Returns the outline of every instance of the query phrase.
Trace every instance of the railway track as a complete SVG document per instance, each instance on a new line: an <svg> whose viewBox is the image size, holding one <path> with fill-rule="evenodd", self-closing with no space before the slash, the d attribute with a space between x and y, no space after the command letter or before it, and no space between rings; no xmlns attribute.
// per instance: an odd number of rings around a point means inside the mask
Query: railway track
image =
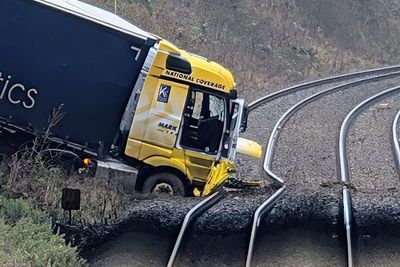
<svg viewBox="0 0 400 267"><path fill-rule="evenodd" d="M258 207L254 213L246 259L246 266L252 266L253 257L258 230L262 221L263 216L268 214L280 197L284 194L286 187L285 178L275 173L272 168L275 147L281 131L286 123L293 115L297 111L306 105L320 98L336 92L351 89L357 86L389 79L400 75L399 66L391 68L385 68L338 76L307 83L285 89L262 98L250 104L249 110L252 111L266 103L270 102L278 98L298 91L312 88L317 86L346 81L346 79L353 79L352 81L333 86L313 94L305 98L288 109L279 119L272 130L266 150L263 167L265 172L268 177L272 178L275 183L282 186L277 191ZM342 192L337 196L341 199L342 207L343 227L345 230L345 254L347 257L347 266L354 266L353 237L352 228L354 223L352 211L353 211L350 188L350 179L348 176L348 166L345 165L347 159L345 156L346 143L345 138L348 128L352 120L353 115L358 113L352 111L346 118L340 133L341 138L338 145L339 153L340 178L342 187ZM379 99L379 96L388 94L398 88L393 88L383 92L376 96L361 103L358 107L368 105L372 99ZM395 131L400 112L393 123L393 143L397 138L397 132ZM397 141L397 151L400 156L400 150ZM181 232L186 230L182 227ZM173 266L171 263L167 266Z"/></svg>
<svg viewBox="0 0 400 267"><path fill-rule="evenodd" d="M349 113L350 124L347 136L347 150L343 156L347 156L342 165L347 169L341 171L349 182L347 186L351 193L354 210L353 218L358 234L354 236L353 245L356 265L382 266L393 265L400 260L400 252L396 244L400 243L400 238L396 233L399 225L397 216L398 212L397 203L399 195L400 185L399 176L396 170L396 154L392 154L393 131L393 123L396 119L396 114L400 108L399 102L400 98L400 86L395 86L374 95L362 102Z"/></svg>
<svg viewBox="0 0 400 267"><path fill-rule="evenodd" d="M352 229L353 225L352 218L353 217L352 210L353 208L350 190L351 183L350 172L347 153L347 137L349 128L354 119L366 106L371 105L380 99L386 96L394 93L400 90L400 87L394 87L379 93L367 99L355 107L346 117L343 122L340 130L338 147L339 149L338 155L340 170L340 178L343 185L343 206L344 222L346 231L347 249L348 266L354 266L354 261Z"/></svg>
<svg viewBox="0 0 400 267"><path fill-rule="evenodd" d="M398 135L398 123L400 116L400 110L399 110L394 119L392 125L392 139L393 151L395 159L397 170L400 177L400 146L399 142L400 142Z"/></svg>
<svg viewBox="0 0 400 267"><path fill-rule="evenodd" d="M206 210L212 206L223 197L221 191L217 191L209 196L199 203L189 211L186 215L182 224L181 229L178 236L176 241L172 252L167 265L168 267L172 267L174 264L180 247L186 233L188 229L191 225L195 219L195 218L199 216Z"/></svg>
<svg viewBox="0 0 400 267"><path fill-rule="evenodd" d="M283 178L280 177L272 171L272 161L275 145L278 138L280 130L281 130L286 122L293 114L295 112L305 105L321 97L332 93L336 91L348 89L358 85L377 81L383 79L393 77L398 75L398 73L394 73L387 75L381 75L374 77L359 80L337 86L324 90L306 98L290 108L277 122L271 134L267 148L266 159L264 163L264 169L270 177L283 181ZM353 222L351 194L347 184L348 183L347 178L342 175L342 183L344 184L342 193L343 217L344 228L346 232L347 254L347 262L348 266L353 266L354 264L352 244L352 228ZM365 102L369 104L371 100ZM397 124L397 120L395 120L395 124ZM376 95L373 99L377 98ZM384 95L386 93L380 93Z"/></svg>
<svg viewBox="0 0 400 267"><path fill-rule="evenodd" d="M192 235L188 233L201 221L203 229L207 229L207 221L221 214L217 206L222 206L232 200L232 195L217 192L197 204L186 214L168 259L164 258L157 263L148 264L154 266L163 266L160 262L168 261L167 266L294 266L302 265L313 266L357 266L357 244L360 237L356 232L358 214L354 212L354 190L347 160L346 142L350 126L362 108L368 107L373 102L398 90L398 86L387 89L387 84L400 83L400 65L332 77L290 87L268 95L249 104L250 115L267 104L272 106L276 100L303 92L301 99L293 98L291 103L276 121L267 121L274 126L268 136L265 156L262 163L265 176L275 184L276 190L251 209L252 218L244 218L247 234L235 233L228 233L224 236L220 237L213 233ZM300 179L294 179L291 173L283 171L279 158L282 153L278 150L287 143L287 128L298 121L299 112L330 96L347 92L351 95L352 90L366 91L353 99L345 96L349 103L348 110L337 114L338 126L342 126L339 134L339 127L334 131L330 146L334 154L339 153L332 160L333 172L337 171L327 187L319 185L319 177L311 179L305 171ZM400 111L392 121L391 133L395 162L399 162L400 149L397 134ZM235 209L234 225L240 216ZM212 257L220 257L219 261L213 261ZM335 140L340 133L339 141ZM222 252L227 255L221 257Z"/></svg>

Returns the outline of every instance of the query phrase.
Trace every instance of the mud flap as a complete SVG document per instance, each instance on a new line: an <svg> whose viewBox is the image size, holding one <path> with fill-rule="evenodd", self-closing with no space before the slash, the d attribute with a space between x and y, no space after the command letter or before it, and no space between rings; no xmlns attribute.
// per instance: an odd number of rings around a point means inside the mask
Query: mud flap
<svg viewBox="0 0 400 267"><path fill-rule="evenodd" d="M228 161L222 161L218 163L213 163L211 170L208 176L206 184L202 193L201 192L201 196L206 196L217 190L220 186L222 186L227 179L228 179L229 175L235 173L235 169L234 164Z"/></svg>

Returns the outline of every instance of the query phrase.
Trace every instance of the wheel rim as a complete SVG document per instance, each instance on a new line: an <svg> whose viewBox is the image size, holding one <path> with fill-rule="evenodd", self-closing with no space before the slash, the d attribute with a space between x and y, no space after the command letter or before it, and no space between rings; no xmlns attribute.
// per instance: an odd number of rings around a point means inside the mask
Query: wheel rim
<svg viewBox="0 0 400 267"><path fill-rule="evenodd" d="M175 192L173 188L170 184L166 183L160 183L156 185L153 190L153 193L164 194L168 194L172 196L175 195Z"/></svg>

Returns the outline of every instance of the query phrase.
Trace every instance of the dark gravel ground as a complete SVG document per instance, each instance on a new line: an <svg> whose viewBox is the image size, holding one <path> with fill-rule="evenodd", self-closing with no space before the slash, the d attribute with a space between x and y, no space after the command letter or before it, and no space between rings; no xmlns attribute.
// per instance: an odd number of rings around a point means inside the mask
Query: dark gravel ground
<svg viewBox="0 0 400 267"><path fill-rule="evenodd" d="M193 231L196 233L209 233L214 232L221 233L226 232L241 231L248 228L255 210L262 203L274 192L274 188L268 186L261 188L251 188L226 192L224 198L208 210L198 219ZM198 203L202 200L198 198L161 198L148 201L143 201L137 204L129 210L126 213L117 224L121 232L125 232L131 230L159 230L174 231L178 230L183 219L187 212Z"/></svg>
<svg viewBox="0 0 400 267"><path fill-rule="evenodd" d="M354 121L349 135L348 142L349 163L351 172L351 181L357 191L378 195L382 192L391 192L400 190L400 180L397 172L393 154L391 129L393 120L395 116L400 108L400 93L398 92L392 96L383 99L366 110ZM379 104L388 104L388 108L380 109Z"/></svg>
<svg viewBox="0 0 400 267"><path fill-rule="evenodd" d="M368 229L364 229L359 231L357 246L357 256L356 260L357 266L368 266L372 267L389 266L399 266L400 258L399 249L400 239L400 235L398 230L398 226L394 226L386 225L384 228L381 223L380 226Z"/></svg>
<svg viewBox="0 0 400 267"><path fill-rule="evenodd" d="M329 95L321 98L311 103L300 110L294 116L290 118L283 130L277 144L276 152L273 164L273 168L280 176L285 177L288 182L297 186L300 184L306 184L309 186L317 186L322 183L327 182L338 182L336 170L337 165L336 160L336 150L339 131L342 122L350 110L357 104L370 96L400 83L400 77L388 80L359 86Z"/></svg>
<svg viewBox="0 0 400 267"><path fill-rule="evenodd" d="M169 255L173 245L173 235L169 233L157 232L130 232L122 235L117 238L113 239L94 250L92 252L89 262L90 266L103 267L111 267L117 266L121 267L144 266L148 267L159 266L165 267L168 261Z"/></svg>
<svg viewBox="0 0 400 267"><path fill-rule="evenodd" d="M399 216L400 212L398 202L399 190L399 179L393 159L391 143L391 125L394 117L400 107L399 102L399 96L383 99L379 103L389 103L389 109L379 109L378 104L373 106L360 116L351 128L348 143L349 158L352 180L354 187L352 191L355 219L359 228L358 245L356 251L359 266L396 266L400 259L400 254L394 245L400 243L400 238L392 235L392 231L377 231L377 229L392 229L399 224ZM285 177L289 185L318 187L324 184L334 184L338 181L336 169L336 145L341 124L346 115L354 106L368 97L386 89L400 84L400 79L395 78L386 81L360 86L327 96L305 107L289 120L281 135L273 167L281 177Z"/></svg>
<svg viewBox="0 0 400 267"><path fill-rule="evenodd" d="M254 110L249 114L247 131L240 136L257 142L263 146L263 150L264 152L271 132L275 124L284 113L292 106L303 99L327 88L341 84L344 82L315 87L294 93L277 99L269 103L263 105ZM257 159L250 158L245 155L237 154L236 164L238 171L238 177L241 179L251 179L264 177L262 168L263 164L263 158Z"/></svg>
<svg viewBox="0 0 400 267"><path fill-rule="evenodd" d="M269 186L259 188L251 188L239 190L228 191L224 193L224 198L199 217L192 231L197 234L212 233L237 232L244 231L249 228L254 213L258 206L262 204L273 193L275 189ZM137 203L128 210L112 227L120 234L132 231L160 231L176 233L180 228L180 226L187 212L203 199L196 198L160 197L150 200L144 200Z"/></svg>
<svg viewBox="0 0 400 267"><path fill-rule="evenodd" d="M395 165L391 141L391 129L393 120L400 107L400 94L396 93L381 100L362 112L353 123L348 140L349 163L351 171L351 179L353 187L352 193L354 210L354 215L359 231L357 251L358 265L363 266L397 266L400 261L400 237L398 233L400 218L400 207L398 202L400 195L400 179ZM381 109L379 104L388 104L388 108Z"/></svg>
<svg viewBox="0 0 400 267"><path fill-rule="evenodd" d="M260 232L253 261L253 266L289 266L293 267L302 266L346 266L343 245L335 232L332 232L330 228L322 227L320 224L312 225L302 226L286 226L279 230L273 232L267 229Z"/></svg>
<svg viewBox="0 0 400 267"><path fill-rule="evenodd" d="M338 237L339 233L338 224L339 205L338 200L339 190L335 188L330 190L330 195L311 190L293 190L289 188L270 213L264 218L256 246L254 262L257 266L298 266L299 260L312 266L343 266L343 249ZM245 262L249 237L251 219L253 211L245 212L229 205L233 203L229 199L229 195L235 197L235 193L228 193L227 202L220 202L215 207L199 218L194 228L188 234L177 258L176 266L243 266ZM125 228L120 236L91 251L90 264L96 266L165 266L178 231L148 232L144 233L132 228ZM232 223L225 220L233 213ZM229 213L224 215L225 207ZM282 253L286 256L282 262ZM232 208L237 212L230 212ZM133 225L131 220L128 225ZM168 224L172 228L170 220Z"/></svg>
<svg viewBox="0 0 400 267"><path fill-rule="evenodd" d="M398 201L400 194L400 180L394 160L391 139L391 129L393 120L400 107L400 94L397 93L392 96L381 100L377 103L365 110L353 123L348 140L349 163L351 171L351 180L353 187L353 203L356 213L357 224L361 227L366 227L384 222L391 225L399 224L399 215L400 213ZM388 104L388 108L382 109L378 107L383 103Z"/></svg>
<svg viewBox="0 0 400 267"><path fill-rule="evenodd" d="M288 189L268 215L262 220L262 230L257 242L255 258L255 266L345 266L345 257L341 234L342 221L340 203L341 189L336 171L336 144L340 126L347 113L357 104L369 96L393 86L400 84L400 77L389 80L363 85L324 97L304 107L289 120L283 130L278 145L272 169L288 181ZM354 124L349 137L350 150L357 158L350 157L353 177L367 177L372 182L354 182L353 196L356 220L360 226L358 248L371 255L373 250L380 252L374 256L385 255L388 260L368 259L368 255L361 254L364 259L362 266L388 266L397 259L394 243L398 240L393 236L387 239L372 226L396 225L400 212L397 202L397 181L385 182L383 186L375 180L383 181L383 177L395 178L396 174L389 144L381 145L380 140L390 132L386 123L392 120L400 105L395 105L397 99L389 103L391 109L383 110L370 109L371 116L365 115ZM201 200L197 199L158 198L139 202L126 213L114 227L119 237L108 242L93 253L91 259L93 266L109 266L113 262L122 261L114 266L133 266L126 263L138 263L134 266L164 266L182 220L188 210ZM267 186L262 188L231 191L218 203L199 217L182 249L176 266L243 266L245 258L250 227L254 210L276 190ZM252 112L249 118L249 128L244 137L265 145L275 123L284 112L303 98L338 84L336 83L295 93L272 102ZM262 160L254 160L238 155L238 176L242 179L254 179L262 177ZM371 187L382 191L379 195L370 194ZM370 159L375 152L379 156L368 163L359 163ZM139 248L150 251L140 256ZM158 249L160 253L158 259L153 258ZM377 123L378 131L370 127ZM374 145L365 149L371 141ZM376 178L376 174L382 174L381 178ZM378 133L375 137L370 133ZM153 245L154 240L160 241Z"/></svg>
<svg viewBox="0 0 400 267"><path fill-rule="evenodd" d="M321 190L314 188L301 188L289 187L281 198L277 202L275 206L268 215L264 217L263 224L267 227L273 227L277 225L293 225L291 226L301 225L309 223L315 224L328 225L335 228L338 222L339 210L339 201L340 191L338 186L334 186L329 188L325 187Z"/></svg>
<svg viewBox="0 0 400 267"><path fill-rule="evenodd" d="M259 234L259 238L256 244L256 249L252 266L345 266L345 259L343 245L337 235L329 229L313 225L292 227L288 226L272 231L268 229L262 229ZM166 266L173 244L174 236L162 233L151 233L131 232L123 235L103 245L94 252L89 265L98 267L109 266ZM199 267L208 266L226 267L231 266L244 266L247 251L248 235L241 233L234 233L227 235L212 235L208 234L191 236L183 245L174 266L184 267L191 266Z"/></svg>
<svg viewBox="0 0 400 267"><path fill-rule="evenodd" d="M249 116L248 130L241 136L243 137L257 142L262 145L264 151L271 132L275 124L284 113L291 107L303 99L316 93L330 88L357 80L358 79L350 79L348 80L315 87L308 89L299 91L277 99L263 105L252 111ZM257 160L248 157L244 155L238 154L237 159L238 173L239 179L251 179L263 177L262 172L262 158ZM302 142L313 142L309 139L305 135L295 134L295 137L303 138ZM323 111L324 107L317 107L317 111ZM294 120L287 122L287 125L292 124ZM244 93L244 98L248 98L245 91ZM291 129L288 129L289 133L292 134ZM336 103L330 103L335 107ZM357 103L355 98L353 104ZM320 112L315 112L317 116ZM364 76L366 78L372 76ZM296 121L293 125L297 125ZM277 145L282 145L283 142L279 144ZM295 126L298 128L301 126Z"/></svg>

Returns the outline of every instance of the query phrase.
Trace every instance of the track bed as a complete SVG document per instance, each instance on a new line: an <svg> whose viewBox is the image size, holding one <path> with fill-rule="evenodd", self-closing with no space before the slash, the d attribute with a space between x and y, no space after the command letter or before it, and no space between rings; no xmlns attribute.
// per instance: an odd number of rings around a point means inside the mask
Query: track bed
<svg viewBox="0 0 400 267"><path fill-rule="evenodd" d="M346 145L351 181L342 180L338 150L339 131L348 113L362 101L390 88L400 85L399 75L376 79L376 73L320 84L268 101L250 113L249 122L251 126L245 136L265 144L265 149L271 153L270 166L266 163L268 156L258 162L239 156L240 179L250 179L265 177L265 170L270 177L282 179L286 185L284 192L260 218L255 232L253 257L249 260L250 233L254 228L253 217L257 209L277 193L279 186L255 190L241 190L227 193L224 197L201 214L189 227L180 246L173 266L247 266L262 266L397 266L400 259L400 236L397 232L400 210L398 203L400 182L390 142L392 121L400 108L398 95L378 102L359 113L349 127ZM166 266L184 215L199 201L191 200L181 210L177 204L161 217L154 216L151 221L169 232L164 234L135 232L134 227L126 228L121 235L105 244L95 252L90 261L93 266L109 266L107 262L113 262L113 266L127 266L123 258L130 259L132 263L148 266ZM282 125L275 125L286 111L307 98L311 99L287 117ZM344 209L342 189L347 189L352 197L349 210ZM127 216L124 225L137 225L147 220L134 220L136 211ZM353 219L345 232L345 218L349 215ZM272 151L268 140L271 136L275 138ZM279 130L279 135L274 135L274 126ZM333 89L348 84L348 88ZM255 167L264 164L264 170ZM116 248L123 246L121 254ZM135 239L130 247L129 239ZM332 89L330 93L323 92Z"/></svg>

